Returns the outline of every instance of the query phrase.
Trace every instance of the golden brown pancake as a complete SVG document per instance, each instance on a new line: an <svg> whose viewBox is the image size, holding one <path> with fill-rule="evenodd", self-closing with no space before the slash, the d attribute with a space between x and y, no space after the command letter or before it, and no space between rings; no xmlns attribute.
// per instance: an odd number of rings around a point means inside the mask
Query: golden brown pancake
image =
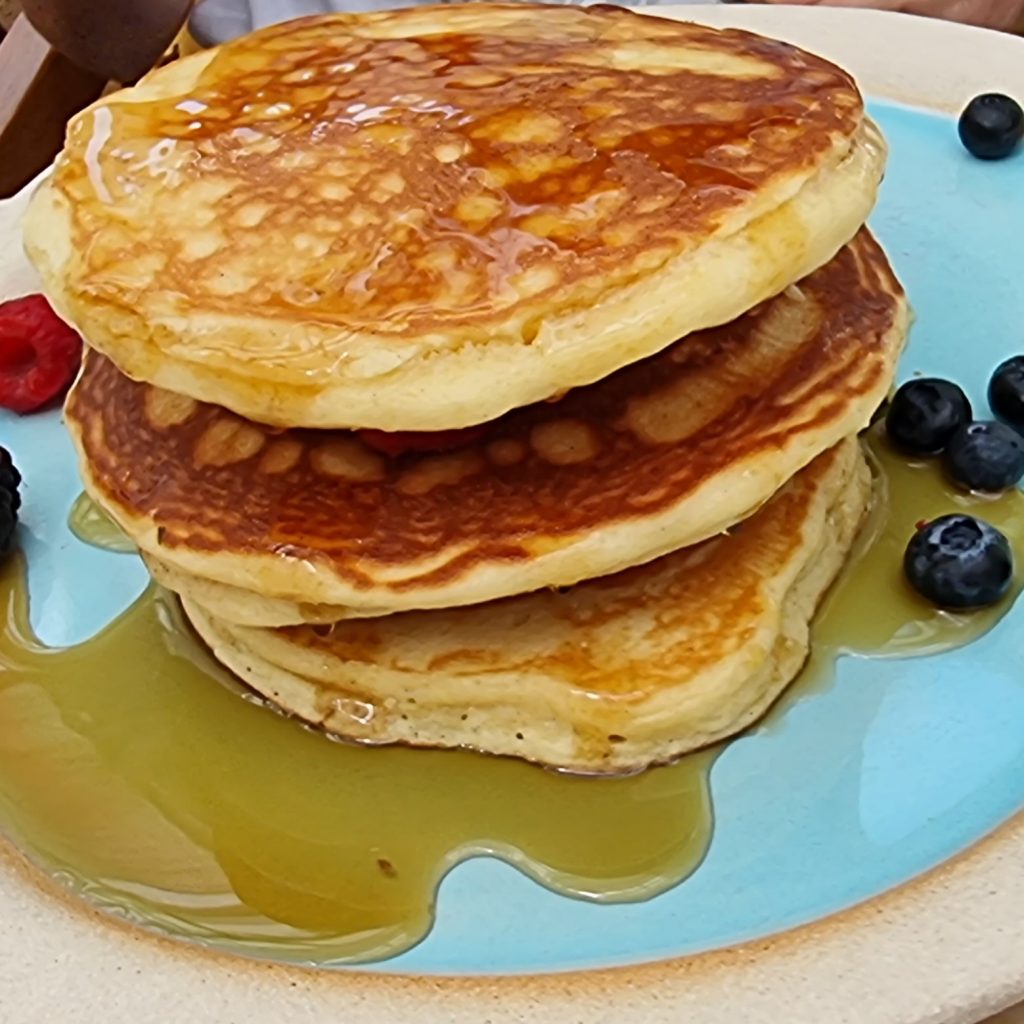
<svg viewBox="0 0 1024 1024"><path fill-rule="evenodd" d="M809 649L808 623L822 595L842 566L870 500L870 473L857 441L853 438L818 458L738 530L616 576L582 584L564 593L541 592L483 606L276 631L229 625L186 601L187 613L216 656L254 689L288 711L345 737L372 742L400 742L432 746L466 746L586 773L637 770L729 736L757 720L799 670Z"/></svg>
<svg viewBox="0 0 1024 1024"><path fill-rule="evenodd" d="M864 426L889 389L905 336L907 313L903 294L877 242L865 231L831 263L783 294L729 325L694 335L658 355L560 399L509 413L456 451L387 457L346 431L268 430L218 408L127 379L104 357L89 353L66 408L66 421L79 451L86 489L147 554L178 572L222 585L193 590L170 578L171 585L237 622L277 624L463 605L616 572L710 537L751 514L789 478L823 451Z"/></svg>
<svg viewBox="0 0 1024 1024"><path fill-rule="evenodd" d="M884 145L849 74L786 43L608 8L487 3L312 18L274 27L155 71L132 89L108 96L74 119L53 176L36 194L26 221L26 246L55 305L128 375L279 427L433 430L470 425L602 377L696 330L727 322L821 265L855 234L871 209L884 162Z"/></svg>

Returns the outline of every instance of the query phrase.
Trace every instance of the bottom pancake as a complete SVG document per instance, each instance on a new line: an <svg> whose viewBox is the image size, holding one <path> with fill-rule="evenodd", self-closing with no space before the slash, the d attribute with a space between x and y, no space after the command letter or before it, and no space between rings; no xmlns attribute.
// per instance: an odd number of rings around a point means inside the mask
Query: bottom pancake
<svg viewBox="0 0 1024 1024"><path fill-rule="evenodd" d="M194 602L184 600L186 613L217 658L257 692L297 716L350 740L438 747L467 747L588 774L639 770L732 735L758 719L799 671L809 650L809 624L819 602L843 564L871 501L871 473L858 441L849 439L821 456L788 483L760 511L731 532L615 576L584 583L561 593L544 591L469 608L412 613L319 626L261 629L219 621Z"/></svg>

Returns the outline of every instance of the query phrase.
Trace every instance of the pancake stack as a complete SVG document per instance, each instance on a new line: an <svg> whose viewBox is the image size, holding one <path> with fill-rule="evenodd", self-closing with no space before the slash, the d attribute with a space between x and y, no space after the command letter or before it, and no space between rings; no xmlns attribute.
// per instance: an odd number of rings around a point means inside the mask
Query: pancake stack
<svg viewBox="0 0 1024 1024"><path fill-rule="evenodd" d="M884 170L885 146L848 74L786 43L611 9L483 4L301 19L174 63L98 103L71 122L65 151L28 211L25 243L54 304L91 346L65 412L88 492L136 541L156 581L180 595L188 618L219 660L275 705L354 741L471 747L584 773L635 771L734 733L757 719L801 668L814 609L843 564L871 499L871 476L856 437L889 390L907 327L906 301L882 251L864 226Z"/></svg>

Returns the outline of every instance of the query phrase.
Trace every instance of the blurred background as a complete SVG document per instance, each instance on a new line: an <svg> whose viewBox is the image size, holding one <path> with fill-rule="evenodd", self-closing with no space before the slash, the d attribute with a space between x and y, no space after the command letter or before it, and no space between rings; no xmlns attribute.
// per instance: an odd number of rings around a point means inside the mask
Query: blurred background
<svg viewBox="0 0 1024 1024"><path fill-rule="evenodd" d="M282 19L332 11L373 10L409 5L413 0L340 0L199 0L191 19L191 29L195 38L205 46ZM655 6L668 3L684 4L706 3L710 0L619 0L625 6ZM573 3L581 0L546 0L553 3Z"/></svg>

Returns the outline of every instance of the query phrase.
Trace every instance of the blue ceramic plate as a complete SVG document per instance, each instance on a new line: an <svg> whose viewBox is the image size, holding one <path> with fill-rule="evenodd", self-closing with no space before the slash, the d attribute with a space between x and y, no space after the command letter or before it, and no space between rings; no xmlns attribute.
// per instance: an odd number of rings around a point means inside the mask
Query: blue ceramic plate
<svg viewBox="0 0 1024 1024"><path fill-rule="evenodd" d="M441 886L436 926L425 942L379 969L424 972L531 972L643 962L733 944L814 920L894 887L959 852L1024 806L1024 682L1015 656L1024 641L1024 622L1018 608L981 640L950 654L909 660L842 659L834 688L793 705L769 730L756 729L730 744L711 771L715 830L705 862L689 880L650 902L602 907L553 894L499 861L480 858L457 867ZM1024 232L1024 154L997 164L979 163L961 150L951 118L877 102L872 109L892 147L888 174L872 224L907 288L918 317L900 376L920 370L962 381L981 410L988 374L1002 358L1024 348ZM56 412L39 417L0 417L0 437L26 471L24 519L34 626L44 643L63 647L91 636L139 596L147 576L139 561L85 547L67 532L67 512L81 489L72 450Z"/></svg>
<svg viewBox="0 0 1024 1024"><path fill-rule="evenodd" d="M1021 604L980 640L954 653L911 660L842 659L833 687L793 704L769 729L756 729L730 744L711 772L716 827L705 862L684 884L645 903L600 906L555 895L499 861L479 858L457 866L441 884L435 928L417 948L369 970L413 974L537 973L641 964L734 945L807 923L884 893L963 851L1024 807L1024 609ZM877 99L870 106L891 144L891 160L880 203L871 221L908 290L918 318L899 376L921 371L958 379L981 410L989 372L1003 357L1024 350L1024 153L997 164L974 161L960 148L953 117ZM80 489L71 449L56 414L22 419L0 415L0 439L26 468L23 542L29 561L34 627L45 642L61 646L90 637L139 594L147 578L139 562L84 547L66 532L67 512ZM799 41L810 42L814 27L790 18L785 25L805 26ZM821 31L822 49L837 38ZM963 33L968 42L986 38L982 33Z"/></svg>

